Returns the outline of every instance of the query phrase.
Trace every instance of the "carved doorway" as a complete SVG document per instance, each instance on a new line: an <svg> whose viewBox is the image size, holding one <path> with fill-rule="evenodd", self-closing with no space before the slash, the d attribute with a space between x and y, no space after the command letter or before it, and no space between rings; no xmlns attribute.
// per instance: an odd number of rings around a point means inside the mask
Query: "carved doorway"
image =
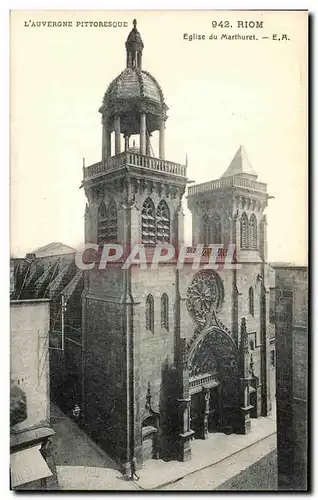
<svg viewBox="0 0 318 500"><path fill-rule="evenodd" d="M222 429L232 427L232 420L239 406L238 393L238 382L239 378L238 365L238 353L234 342L228 334L217 327L211 327L199 337L190 350L188 358L189 374L189 389L191 397L191 428L196 432L195 436L205 440L209 432L216 432Z"/></svg>
<svg viewBox="0 0 318 500"><path fill-rule="evenodd" d="M150 415L143 420L142 425L142 452L143 462L149 459L157 459L159 454L158 443L158 429L159 419L158 415L154 413L154 414Z"/></svg>
<svg viewBox="0 0 318 500"><path fill-rule="evenodd" d="M211 433L219 431L223 419L222 416L222 400L221 385L210 388L209 401L208 427L208 432Z"/></svg>

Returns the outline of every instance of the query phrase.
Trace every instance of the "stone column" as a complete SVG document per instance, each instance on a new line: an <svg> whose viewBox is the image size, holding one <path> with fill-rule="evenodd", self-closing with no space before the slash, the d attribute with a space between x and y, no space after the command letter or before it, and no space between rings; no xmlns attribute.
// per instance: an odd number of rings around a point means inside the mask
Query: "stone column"
<svg viewBox="0 0 318 500"><path fill-rule="evenodd" d="M235 243L236 249L235 247L236 255L238 256L240 252L241 248L241 244L240 225L240 217L238 213L237 215L233 222L234 222L235 231L234 229L235 235L235 240L233 237L233 242Z"/></svg>
<svg viewBox="0 0 318 500"><path fill-rule="evenodd" d="M129 136L126 135L125 138L125 151L128 151L129 147Z"/></svg>
<svg viewBox="0 0 318 500"><path fill-rule="evenodd" d="M203 389L204 399L204 428L203 439L207 439L208 437L208 421L209 413L210 407L209 409L210 403L210 389L205 388Z"/></svg>
<svg viewBox="0 0 318 500"><path fill-rule="evenodd" d="M104 162L108 159L109 155L110 143L110 135L108 131L108 120L106 116L102 118L102 161Z"/></svg>
<svg viewBox="0 0 318 500"><path fill-rule="evenodd" d="M265 213L259 225L259 230L257 234L258 241L257 241L260 248L263 259L266 263L268 261L267 248L267 218Z"/></svg>
<svg viewBox="0 0 318 500"><path fill-rule="evenodd" d="M218 427L222 426L224 422L223 415L223 407L222 392L222 388L221 384L220 384L217 389L218 397L218 402L219 418L217 422L217 427Z"/></svg>
<svg viewBox="0 0 318 500"><path fill-rule="evenodd" d="M117 114L114 118L115 139L115 155L116 155L120 154L121 150L121 146L120 127L120 116L118 115Z"/></svg>
<svg viewBox="0 0 318 500"><path fill-rule="evenodd" d="M159 137L159 158L161 159L165 159L165 123L163 119L160 124Z"/></svg>
<svg viewBox="0 0 318 500"><path fill-rule="evenodd" d="M186 360L186 339L182 337L179 341L178 352L179 350L179 358L178 362L180 386L180 396L177 400L178 409L179 431L177 439L177 450L178 448L177 459L180 461L187 461L191 459L191 451L190 442L194 434L194 431L190 429L190 410L191 398L189 392L189 372Z"/></svg>
<svg viewBox="0 0 318 500"><path fill-rule="evenodd" d="M146 153L146 113L141 113L140 118L140 153L143 155L147 154Z"/></svg>
<svg viewBox="0 0 318 500"><path fill-rule="evenodd" d="M242 318L241 325L241 343L240 347L241 355L241 377L239 380L239 388L240 394L239 398L240 404L237 427L237 431L241 434L247 434L251 429L250 412L253 407L250 404L250 399L249 388L250 384L249 367L249 356L248 335L246 329L246 323L245 318Z"/></svg>
<svg viewBox="0 0 318 500"><path fill-rule="evenodd" d="M150 133L148 137L147 135L146 142L146 155L149 156L150 156L150 151L151 147L150 149L151 144L150 143L150 137L151 137Z"/></svg>
<svg viewBox="0 0 318 500"><path fill-rule="evenodd" d="M111 157L111 133L109 130L107 133L107 159Z"/></svg>
<svg viewBox="0 0 318 500"><path fill-rule="evenodd" d="M177 212L176 217L176 221L177 227L174 229L176 229L175 234L172 234L172 244L175 245L180 248L181 245L184 245L184 214L181 202L180 201L180 206Z"/></svg>

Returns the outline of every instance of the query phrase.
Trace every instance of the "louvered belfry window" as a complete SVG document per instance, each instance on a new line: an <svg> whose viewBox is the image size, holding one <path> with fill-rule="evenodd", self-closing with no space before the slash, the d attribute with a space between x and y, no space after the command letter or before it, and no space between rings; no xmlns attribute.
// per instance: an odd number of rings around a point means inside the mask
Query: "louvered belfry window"
<svg viewBox="0 0 318 500"><path fill-rule="evenodd" d="M241 229L241 248L243 249L247 249L249 245L248 230L248 219L246 214L245 211L242 215L240 223Z"/></svg>
<svg viewBox="0 0 318 500"><path fill-rule="evenodd" d="M157 243L170 243L170 213L169 208L167 204L163 199L159 204L157 209L156 228Z"/></svg>
<svg viewBox="0 0 318 500"><path fill-rule="evenodd" d="M157 208L157 212L156 213L154 204L150 198L147 198L143 204L142 213L142 243L144 244L153 245L157 243L170 243L170 212L167 203L162 199Z"/></svg>
<svg viewBox="0 0 318 500"><path fill-rule="evenodd" d="M105 205L103 201L98 210L98 243L104 242L106 240L107 234L107 210Z"/></svg>
<svg viewBox="0 0 318 500"><path fill-rule="evenodd" d="M249 228L249 247L252 249L256 249L257 247L257 220L254 214L252 214L250 219Z"/></svg>
<svg viewBox="0 0 318 500"><path fill-rule="evenodd" d="M111 202L109 206L108 212L107 231L107 241L110 242L116 242L117 240L117 208L115 202Z"/></svg>
<svg viewBox="0 0 318 500"><path fill-rule="evenodd" d="M147 198L143 205L142 212L142 243L147 244L156 244L156 236L155 213L155 208L153 203L151 199Z"/></svg>
<svg viewBox="0 0 318 500"><path fill-rule="evenodd" d="M117 209L116 205L114 201L112 201L107 209L103 201L99 207L98 214L98 243L115 242L117 241Z"/></svg>

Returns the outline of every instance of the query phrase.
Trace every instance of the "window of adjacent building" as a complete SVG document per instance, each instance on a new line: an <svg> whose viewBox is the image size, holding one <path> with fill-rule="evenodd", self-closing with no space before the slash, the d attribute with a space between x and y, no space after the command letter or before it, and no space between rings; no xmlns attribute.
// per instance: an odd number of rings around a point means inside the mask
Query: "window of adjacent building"
<svg viewBox="0 0 318 500"><path fill-rule="evenodd" d="M249 314L253 315L254 317L254 292L253 287L250 287L249 290Z"/></svg>
<svg viewBox="0 0 318 500"><path fill-rule="evenodd" d="M154 300L152 295L148 295L146 299L146 329L154 333Z"/></svg>
<svg viewBox="0 0 318 500"><path fill-rule="evenodd" d="M275 350L273 350L270 352L270 356L271 366L274 367L275 367Z"/></svg>
<svg viewBox="0 0 318 500"><path fill-rule="evenodd" d="M166 293L164 293L161 298L161 327L167 329L165 330L169 330L169 301L168 297Z"/></svg>

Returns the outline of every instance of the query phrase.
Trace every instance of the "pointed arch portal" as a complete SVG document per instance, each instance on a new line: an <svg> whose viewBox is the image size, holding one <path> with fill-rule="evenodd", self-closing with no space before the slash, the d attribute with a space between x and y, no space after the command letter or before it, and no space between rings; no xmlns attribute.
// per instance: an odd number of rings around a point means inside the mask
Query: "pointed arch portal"
<svg viewBox="0 0 318 500"><path fill-rule="evenodd" d="M232 420L236 418L237 410L239 406L239 353L235 343L231 336L220 328L213 326L200 336L190 350L188 358L189 376L189 390L191 398L191 424L197 438L205 439L208 433L231 425Z"/></svg>

